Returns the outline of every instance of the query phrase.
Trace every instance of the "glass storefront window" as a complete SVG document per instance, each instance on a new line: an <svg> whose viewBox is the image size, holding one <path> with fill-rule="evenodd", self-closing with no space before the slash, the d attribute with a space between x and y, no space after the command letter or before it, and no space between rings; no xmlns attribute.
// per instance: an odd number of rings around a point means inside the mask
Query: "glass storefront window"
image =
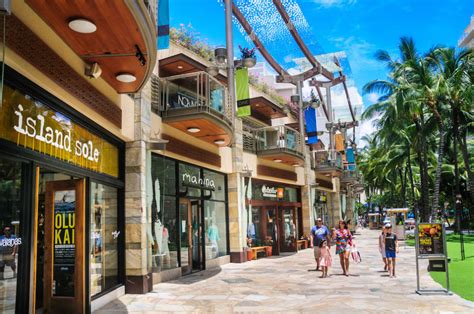
<svg viewBox="0 0 474 314"><path fill-rule="evenodd" d="M223 256L227 254L227 241L226 222L225 203L209 201L205 201L204 203L205 237L206 241L205 246L205 252L207 260Z"/></svg>
<svg viewBox="0 0 474 314"><path fill-rule="evenodd" d="M0 255L0 277L1 283L0 292L0 312L4 313L9 312L13 313L15 311L18 261L18 249L22 242L20 230L20 216L23 206L21 191L22 187L22 163L0 159Z"/></svg>
<svg viewBox="0 0 474 314"><path fill-rule="evenodd" d="M176 210L176 198L167 196L161 196L161 197L157 204L157 209L154 216L152 218L152 228L153 244L152 253L153 271L160 271L164 269L169 269L178 267L178 237Z"/></svg>
<svg viewBox="0 0 474 314"><path fill-rule="evenodd" d="M211 171L204 169L203 173L204 175L204 179L207 181L203 182L208 185L213 189L211 198L212 200L225 201L226 194L225 191L225 175L221 174ZM209 191L204 191L205 195L208 195Z"/></svg>
<svg viewBox="0 0 474 314"><path fill-rule="evenodd" d="M178 179L180 183L179 185L180 189L180 192L187 192L187 197L201 197L201 189L192 186L201 186L200 182L202 181L201 179L200 168L191 165L180 163L179 166L179 175Z"/></svg>
<svg viewBox="0 0 474 314"><path fill-rule="evenodd" d="M90 202L91 206L90 211L90 292L92 296L100 292L113 287L118 284L118 249L119 237L123 236L118 228L118 201L117 197L118 192L116 188L111 187L101 184L95 182L91 182L90 195Z"/></svg>

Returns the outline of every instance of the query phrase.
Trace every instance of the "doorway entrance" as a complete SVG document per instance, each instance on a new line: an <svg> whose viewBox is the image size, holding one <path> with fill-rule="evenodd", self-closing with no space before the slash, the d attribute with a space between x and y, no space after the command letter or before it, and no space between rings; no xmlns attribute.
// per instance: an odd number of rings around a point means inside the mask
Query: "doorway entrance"
<svg viewBox="0 0 474 314"><path fill-rule="evenodd" d="M296 209L291 207L282 207L284 208L279 208L280 212L279 216L280 218L280 250L283 252L296 252L296 242L298 234L297 229L297 222Z"/></svg>
<svg viewBox="0 0 474 314"><path fill-rule="evenodd" d="M85 185L84 180L59 173L42 169L39 173L38 188L38 201L36 213L36 243L35 292L35 311L45 313L83 313L85 309L85 238L84 234L85 226Z"/></svg>
<svg viewBox="0 0 474 314"><path fill-rule="evenodd" d="M201 200L193 200L185 198L180 198L180 218L181 222L180 226L181 242L181 261L182 273L187 274L205 269L204 268L203 247L203 239L202 224L203 226L202 217L203 219L201 204Z"/></svg>

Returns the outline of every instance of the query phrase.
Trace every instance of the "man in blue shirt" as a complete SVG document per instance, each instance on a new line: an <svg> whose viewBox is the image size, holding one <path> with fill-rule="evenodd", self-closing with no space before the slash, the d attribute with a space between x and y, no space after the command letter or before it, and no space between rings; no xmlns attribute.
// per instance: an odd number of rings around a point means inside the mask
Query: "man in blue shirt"
<svg viewBox="0 0 474 314"><path fill-rule="evenodd" d="M321 218L317 218L316 221L316 225L311 228L311 235L313 243L314 251L314 255L316 263L317 264L316 271L318 271L320 266L320 262L321 250L320 245L322 241L322 240L326 239L328 247L330 247L330 233L328 229L323 223Z"/></svg>

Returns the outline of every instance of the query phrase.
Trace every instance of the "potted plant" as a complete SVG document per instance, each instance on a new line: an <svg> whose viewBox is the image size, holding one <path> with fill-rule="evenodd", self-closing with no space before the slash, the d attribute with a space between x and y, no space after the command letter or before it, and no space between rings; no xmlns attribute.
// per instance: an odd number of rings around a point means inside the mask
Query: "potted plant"
<svg viewBox="0 0 474 314"><path fill-rule="evenodd" d="M273 241L271 237L267 236L265 240L265 246L266 256L268 257L272 256L272 251Z"/></svg>
<svg viewBox="0 0 474 314"><path fill-rule="evenodd" d="M255 66L256 62L256 57L255 52L256 48L248 49L250 48L242 48L239 44L239 50L240 48L242 62L244 67L249 68Z"/></svg>

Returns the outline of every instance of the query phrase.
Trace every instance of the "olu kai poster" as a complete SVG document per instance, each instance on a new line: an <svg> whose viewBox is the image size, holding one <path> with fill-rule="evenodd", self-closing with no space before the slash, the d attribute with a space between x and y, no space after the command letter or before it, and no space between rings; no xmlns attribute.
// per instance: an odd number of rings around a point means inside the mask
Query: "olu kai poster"
<svg viewBox="0 0 474 314"><path fill-rule="evenodd" d="M444 240L443 227L441 223L419 223L418 226L419 255L444 255Z"/></svg>

